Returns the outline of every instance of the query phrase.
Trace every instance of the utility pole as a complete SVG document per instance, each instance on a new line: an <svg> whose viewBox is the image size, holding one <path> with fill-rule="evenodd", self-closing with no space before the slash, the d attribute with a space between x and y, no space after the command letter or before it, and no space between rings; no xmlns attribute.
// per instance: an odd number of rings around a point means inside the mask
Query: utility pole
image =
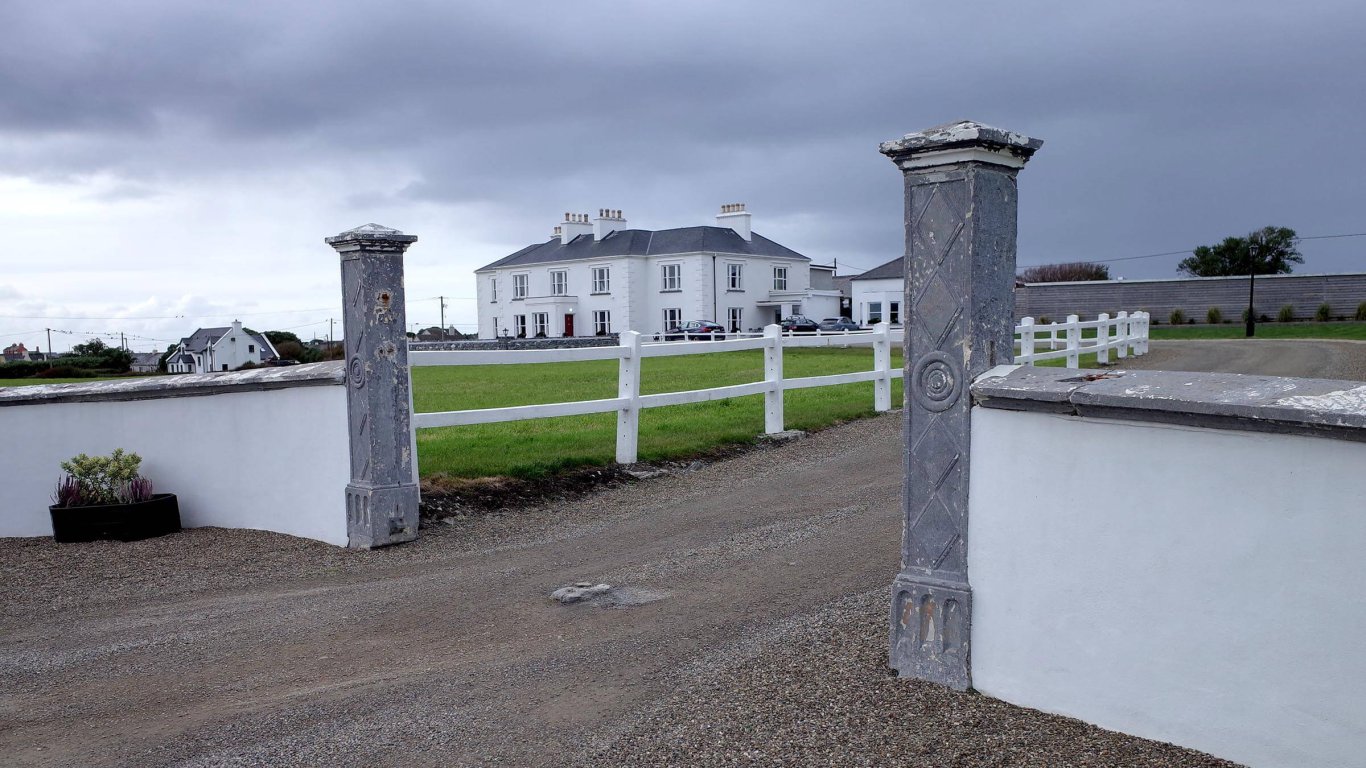
<svg viewBox="0 0 1366 768"><path fill-rule="evenodd" d="M328 323L329 321L328 347L330 349L333 343L333 325L334 321L333 318L329 318Z"/></svg>
<svg viewBox="0 0 1366 768"><path fill-rule="evenodd" d="M51 328L46 328L47 339L48 347L48 359L51 359L53 356L53 351L51 339Z"/></svg>
<svg viewBox="0 0 1366 768"><path fill-rule="evenodd" d="M440 335L441 340L444 341L446 331L445 316L446 302L443 296L439 296L440 306L440 328L441 326Z"/></svg>
<svg viewBox="0 0 1366 768"><path fill-rule="evenodd" d="M1249 296L1245 332L1247 339L1255 336L1255 324L1256 320L1254 307L1256 260L1256 243L1249 238Z"/></svg>

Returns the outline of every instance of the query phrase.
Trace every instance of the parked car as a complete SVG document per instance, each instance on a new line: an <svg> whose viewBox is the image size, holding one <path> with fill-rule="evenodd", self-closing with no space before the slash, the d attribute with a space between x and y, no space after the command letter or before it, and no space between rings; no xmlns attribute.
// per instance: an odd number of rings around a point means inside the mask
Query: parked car
<svg viewBox="0 0 1366 768"><path fill-rule="evenodd" d="M723 326L715 322L703 320L696 320L682 323L667 331L664 336L664 340L668 341L689 340L724 340L726 332Z"/></svg>
<svg viewBox="0 0 1366 768"><path fill-rule="evenodd" d="M861 330L860 326L849 318L845 317L837 318L825 318L819 324L820 331L852 331Z"/></svg>
<svg viewBox="0 0 1366 768"><path fill-rule="evenodd" d="M795 315L784 319L780 323L781 327L784 332L816 332L819 328L819 324L812 320L803 316Z"/></svg>

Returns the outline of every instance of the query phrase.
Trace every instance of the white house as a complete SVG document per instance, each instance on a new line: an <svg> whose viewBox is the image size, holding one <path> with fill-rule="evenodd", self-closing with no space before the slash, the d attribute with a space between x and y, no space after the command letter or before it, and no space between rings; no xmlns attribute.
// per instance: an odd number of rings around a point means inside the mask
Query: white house
<svg viewBox="0 0 1366 768"><path fill-rule="evenodd" d="M655 231L629 229L621 211L602 209L594 222L585 214L567 214L549 241L533 244L476 271L479 337L589 336L632 330L651 334L689 320L713 320L733 331L754 331L788 316L803 314L818 318L838 314L840 297L832 282L833 267L813 266L807 257L751 231L751 215L742 204L723 205L715 226L698 226Z"/></svg>
<svg viewBox="0 0 1366 768"><path fill-rule="evenodd" d="M167 369L169 373L197 373L235 370L248 362L259 363L278 356L277 352L266 337L260 333L245 331L239 321L234 321L231 327L207 328L197 329L191 336L183 338L177 347L168 358Z"/></svg>
<svg viewBox="0 0 1366 768"><path fill-rule="evenodd" d="M850 278L850 303L851 319L864 326L870 326L878 322L887 322L893 326L900 325L903 321L902 307L904 300L904 256L898 258Z"/></svg>

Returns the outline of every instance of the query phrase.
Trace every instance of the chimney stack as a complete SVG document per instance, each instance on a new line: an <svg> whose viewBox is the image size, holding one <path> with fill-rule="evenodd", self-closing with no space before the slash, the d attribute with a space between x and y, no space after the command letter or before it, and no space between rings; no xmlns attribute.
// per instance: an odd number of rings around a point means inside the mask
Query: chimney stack
<svg viewBox="0 0 1366 768"><path fill-rule="evenodd" d="M622 231L626 229L626 221L621 210L615 209L599 209L599 214L594 223L594 235L595 241L601 241L614 231Z"/></svg>
<svg viewBox="0 0 1366 768"><path fill-rule="evenodd" d="M720 213L717 217L717 226L730 228L746 241L751 241L751 214L746 211L745 203L722 204Z"/></svg>
<svg viewBox="0 0 1366 768"><path fill-rule="evenodd" d="M564 221L559 225L561 244L567 244L580 235L588 235L593 233L593 226L587 213L576 214L566 212Z"/></svg>

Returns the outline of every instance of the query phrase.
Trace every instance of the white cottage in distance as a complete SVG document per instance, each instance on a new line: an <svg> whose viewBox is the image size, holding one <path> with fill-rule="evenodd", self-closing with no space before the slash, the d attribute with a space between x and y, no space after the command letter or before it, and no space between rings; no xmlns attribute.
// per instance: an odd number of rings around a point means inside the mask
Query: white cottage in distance
<svg viewBox="0 0 1366 768"><path fill-rule="evenodd" d="M548 241L529 246L476 271L479 337L592 336L631 330L652 334L691 320L712 320L732 331L753 331L792 315L827 317L839 314L839 293L833 282L834 267L811 265L810 258L751 231L751 215L742 204L723 205L715 226L698 226L655 231L629 229L621 210L600 209L597 219L590 222L588 214L567 214Z"/></svg>

